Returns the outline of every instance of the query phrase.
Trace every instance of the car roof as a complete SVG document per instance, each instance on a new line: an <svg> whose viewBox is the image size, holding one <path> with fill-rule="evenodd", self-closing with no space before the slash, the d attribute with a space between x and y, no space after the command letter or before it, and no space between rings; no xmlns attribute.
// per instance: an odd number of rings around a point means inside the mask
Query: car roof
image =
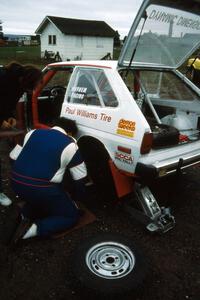
<svg viewBox="0 0 200 300"><path fill-rule="evenodd" d="M117 61L113 60L82 60L80 61L66 61L55 63L48 64L48 67L52 67L67 66L75 66L92 67L98 67L103 68L116 69L117 67Z"/></svg>

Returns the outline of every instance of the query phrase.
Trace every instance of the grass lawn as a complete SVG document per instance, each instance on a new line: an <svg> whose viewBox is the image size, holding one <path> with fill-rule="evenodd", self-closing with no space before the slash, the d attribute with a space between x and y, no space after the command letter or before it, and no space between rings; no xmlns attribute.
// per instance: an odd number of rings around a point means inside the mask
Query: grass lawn
<svg viewBox="0 0 200 300"><path fill-rule="evenodd" d="M27 64L30 63L35 65L41 68L42 68L49 62L41 60L40 55L40 46L10 46L8 47L0 47L0 65L4 65L9 63L12 61L16 61L23 64Z"/></svg>
<svg viewBox="0 0 200 300"><path fill-rule="evenodd" d="M40 57L40 46L11 46L7 47L0 47L0 65L4 65L9 63L12 61L16 61L23 64L31 63L41 68L43 68L49 62L46 60L42 60ZM120 51L120 49L115 47L113 57L114 59L118 59Z"/></svg>

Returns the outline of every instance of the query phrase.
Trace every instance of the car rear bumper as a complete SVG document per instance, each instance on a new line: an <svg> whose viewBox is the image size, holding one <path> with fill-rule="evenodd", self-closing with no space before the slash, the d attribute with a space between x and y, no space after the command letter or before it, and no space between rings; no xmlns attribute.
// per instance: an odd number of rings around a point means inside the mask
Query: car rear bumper
<svg viewBox="0 0 200 300"><path fill-rule="evenodd" d="M172 158L156 160L155 162L149 163L147 162L149 161L139 162L138 163L135 171L137 176L142 177L140 178L151 179L160 178L180 171L198 164L200 164L200 148L190 151L190 153L186 153Z"/></svg>

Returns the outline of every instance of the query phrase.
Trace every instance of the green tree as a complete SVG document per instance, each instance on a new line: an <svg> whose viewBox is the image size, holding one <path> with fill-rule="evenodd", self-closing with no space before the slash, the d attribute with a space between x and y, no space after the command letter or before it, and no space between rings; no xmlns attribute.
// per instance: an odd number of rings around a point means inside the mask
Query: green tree
<svg viewBox="0 0 200 300"><path fill-rule="evenodd" d="M3 23L0 19L0 39L3 39L3 28L2 23Z"/></svg>
<svg viewBox="0 0 200 300"><path fill-rule="evenodd" d="M120 40L120 36L118 32L119 31L115 31L114 42L114 47L120 47L121 43Z"/></svg>
<svg viewBox="0 0 200 300"><path fill-rule="evenodd" d="M124 36L123 43L124 44L126 40L127 36Z"/></svg>

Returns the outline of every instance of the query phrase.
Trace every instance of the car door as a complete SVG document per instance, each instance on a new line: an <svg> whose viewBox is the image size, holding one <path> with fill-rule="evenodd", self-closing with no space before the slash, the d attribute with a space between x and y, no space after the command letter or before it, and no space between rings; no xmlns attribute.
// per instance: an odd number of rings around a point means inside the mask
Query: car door
<svg viewBox="0 0 200 300"><path fill-rule="evenodd" d="M119 104L117 97L114 92L104 70L100 68L76 67L74 71L73 76L68 87L64 104L63 103L62 114L63 115L70 117L74 116L77 122L83 130L89 131L94 129L98 132L99 131L104 131L108 135L113 133L114 119L116 115L116 109Z"/></svg>

